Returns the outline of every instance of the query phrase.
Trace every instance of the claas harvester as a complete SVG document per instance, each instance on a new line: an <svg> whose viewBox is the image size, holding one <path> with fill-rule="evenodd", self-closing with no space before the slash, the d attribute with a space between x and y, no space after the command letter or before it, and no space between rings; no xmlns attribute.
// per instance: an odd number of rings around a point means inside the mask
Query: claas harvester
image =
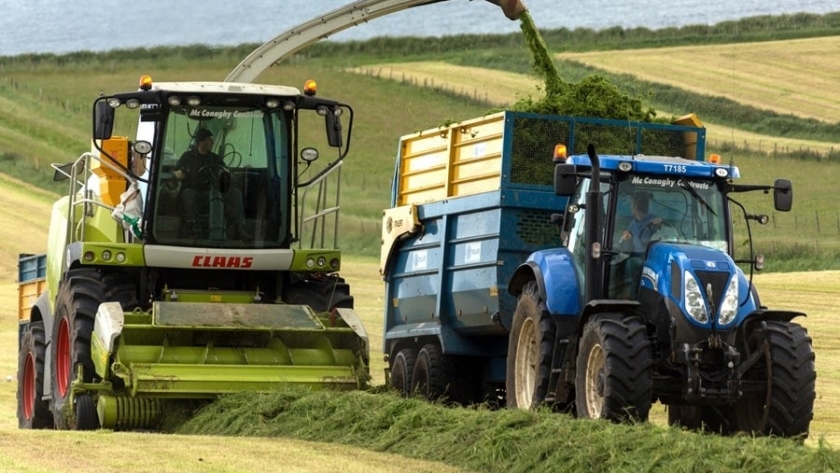
<svg viewBox="0 0 840 473"><path fill-rule="evenodd" d="M53 204L46 253L21 255L19 266L20 308L18 415L20 428L97 429L159 429L170 411L232 392L269 390L292 386L349 390L364 388L369 380L367 335L354 309L349 286L338 274L342 256L337 248L340 170L349 147L354 112L349 105L317 96L314 80L302 88L227 82L156 83L144 75L138 90L97 97L92 106L92 149L70 163L54 165L56 179L68 182L68 193ZM212 135L211 145L198 153L209 160L186 179L183 156L198 151L200 140ZM187 181L196 188L187 193Z"/></svg>

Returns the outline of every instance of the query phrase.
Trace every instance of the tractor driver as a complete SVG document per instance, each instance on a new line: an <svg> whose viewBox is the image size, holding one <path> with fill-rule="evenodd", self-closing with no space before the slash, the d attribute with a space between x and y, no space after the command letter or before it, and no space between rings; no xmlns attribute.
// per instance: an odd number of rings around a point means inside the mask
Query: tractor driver
<svg viewBox="0 0 840 473"><path fill-rule="evenodd" d="M649 212L650 194L643 192L637 192L633 194L631 209L634 218L630 223L628 228L623 231L620 241L620 250L635 253L640 253L644 252L647 244L658 229L662 223L662 219L655 216Z"/></svg>
<svg viewBox="0 0 840 473"><path fill-rule="evenodd" d="M196 224L200 210L208 211L212 190L218 190L223 196L225 221L229 222L227 235L229 239L252 240L246 229L242 195L239 189L230 188L230 173L222 158L212 151L214 140L213 133L208 129L199 127L194 136L194 146L182 154L175 166L174 177L181 182L181 190L179 198L179 204L184 220L183 232L192 237L197 229Z"/></svg>
<svg viewBox="0 0 840 473"><path fill-rule="evenodd" d="M618 246L619 251L624 252L624 256L615 260L611 277L610 291L613 297L624 299L633 299L637 297L643 263L642 259L647 245L662 223L662 219L649 213L650 193L638 191L632 195L631 210L634 218L620 236Z"/></svg>

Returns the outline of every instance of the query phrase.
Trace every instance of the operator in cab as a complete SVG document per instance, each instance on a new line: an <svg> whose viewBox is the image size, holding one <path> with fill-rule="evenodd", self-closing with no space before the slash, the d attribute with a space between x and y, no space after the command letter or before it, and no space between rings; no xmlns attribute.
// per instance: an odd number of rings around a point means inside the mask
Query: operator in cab
<svg viewBox="0 0 840 473"><path fill-rule="evenodd" d="M638 289L640 282L644 256L648 244L662 225L662 219L653 215L650 210L651 195L647 192L635 191L631 199L631 210L633 218L618 238L618 250L622 253L614 262L611 278L610 290L611 296L620 299L626 299L635 300L638 294Z"/></svg>
<svg viewBox="0 0 840 473"><path fill-rule="evenodd" d="M193 237L202 232L198 225L200 215L208 213L210 200L217 192L221 194L224 202L224 216L227 223L227 238L237 240L253 240L253 236L246 230L242 194L240 190L230 186L230 173L222 157L212 151L214 143L214 134L208 128L199 128L194 135L194 145L181 155L175 166L173 175L181 184L179 199L179 206L183 220L182 236Z"/></svg>

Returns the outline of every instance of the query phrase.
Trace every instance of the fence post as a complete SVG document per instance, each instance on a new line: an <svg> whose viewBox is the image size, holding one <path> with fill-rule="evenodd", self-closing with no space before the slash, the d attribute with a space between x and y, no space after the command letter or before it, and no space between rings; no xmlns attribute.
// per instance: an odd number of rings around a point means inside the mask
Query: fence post
<svg viewBox="0 0 840 473"><path fill-rule="evenodd" d="M815 218L816 224L817 234L820 234L820 229L819 212L815 210Z"/></svg>

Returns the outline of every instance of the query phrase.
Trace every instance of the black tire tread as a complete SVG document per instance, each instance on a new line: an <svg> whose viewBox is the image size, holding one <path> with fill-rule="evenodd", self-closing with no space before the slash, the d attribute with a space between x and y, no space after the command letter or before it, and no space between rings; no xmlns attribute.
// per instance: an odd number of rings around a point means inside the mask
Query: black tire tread
<svg viewBox="0 0 840 473"><path fill-rule="evenodd" d="M639 317L625 317L609 314L593 316L584 329L584 339L589 331L594 330L601 343L605 359L605 378L603 418L615 421L635 420L646 421L652 404L652 365L650 342L647 335L647 327ZM588 357L588 349L582 361L579 357L578 368L577 401L585 403L584 387L581 382L585 375L585 361ZM579 414L585 415L579 408Z"/></svg>

